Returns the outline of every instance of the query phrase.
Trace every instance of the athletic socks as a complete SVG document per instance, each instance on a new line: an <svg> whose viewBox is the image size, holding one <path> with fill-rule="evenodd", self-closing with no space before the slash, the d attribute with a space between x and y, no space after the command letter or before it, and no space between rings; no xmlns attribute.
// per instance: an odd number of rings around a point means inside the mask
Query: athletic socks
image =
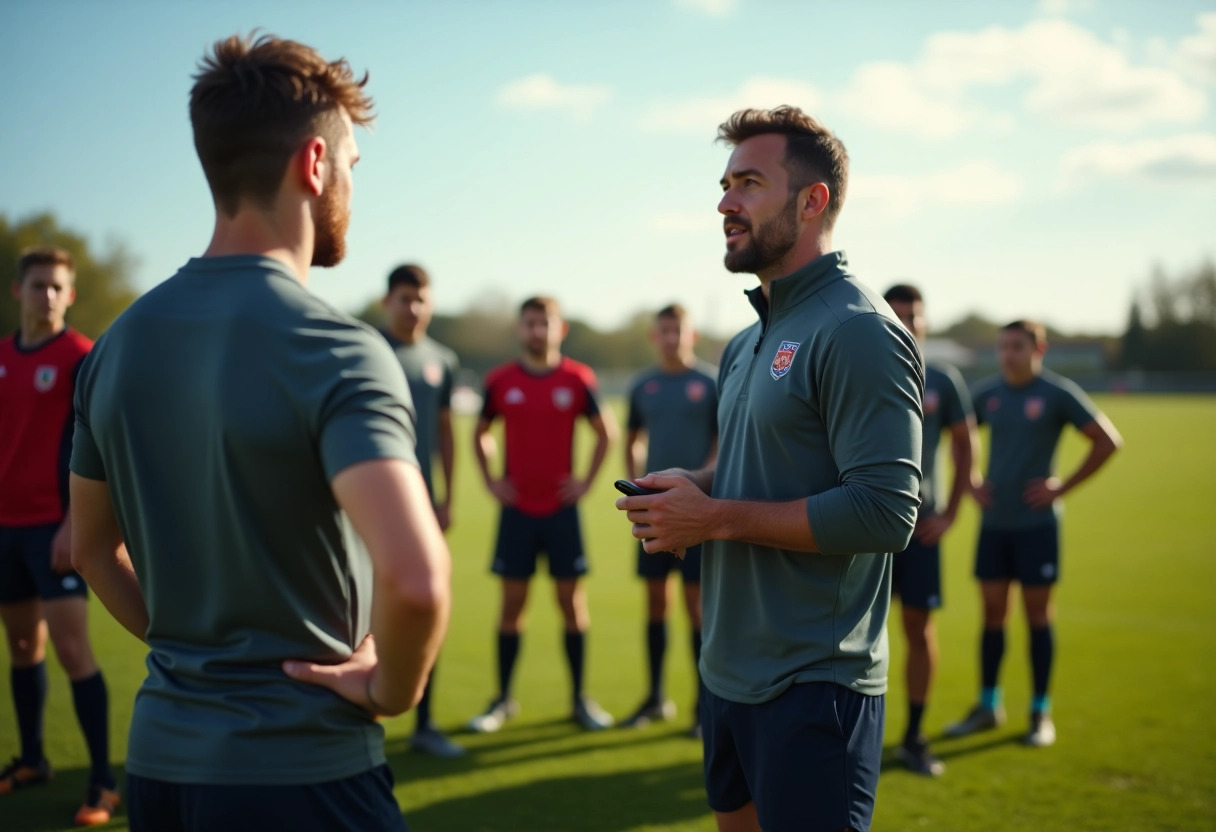
<svg viewBox="0 0 1216 832"><path fill-rule="evenodd" d="M981 683L984 689L997 688L1000 666L1005 648L1005 633L1004 628L998 629L983 629L981 644Z"/></svg>
<svg viewBox="0 0 1216 832"><path fill-rule="evenodd" d="M432 728L430 711L431 693L435 678L437 667L437 663L432 669L429 677L427 681L421 698L416 707L416 731L423 731Z"/></svg>
<svg viewBox="0 0 1216 832"><path fill-rule="evenodd" d="M663 698L663 667L667 644L667 624L665 620L653 621L648 621L647 630L647 649L650 678L650 687L649 700L656 702L661 702Z"/></svg>
<svg viewBox="0 0 1216 832"><path fill-rule="evenodd" d="M21 748L21 759L25 764L34 765L42 761L44 755L43 744L43 714L47 691L47 676L44 661L32 666L20 668L10 668L10 683L18 725Z"/></svg>
<svg viewBox="0 0 1216 832"><path fill-rule="evenodd" d="M1048 626L1040 628L1031 628L1030 633L1030 655L1032 667L1034 702L1033 711L1038 714L1048 710L1048 689L1053 660L1054 642L1052 626Z"/></svg>
<svg viewBox="0 0 1216 832"><path fill-rule="evenodd" d="M91 761L90 784L110 789L115 789L115 781L109 765L108 694L102 673L98 671L94 675L71 683L72 697L77 717L81 727Z"/></svg>
<svg viewBox="0 0 1216 832"><path fill-rule="evenodd" d="M913 746L919 742L921 734L921 726L925 708L924 703L915 703L909 702L908 709L909 714L907 728L904 739L904 745Z"/></svg>
<svg viewBox="0 0 1216 832"><path fill-rule="evenodd" d="M504 700L510 699L511 682L516 661L520 648L521 634L499 631L497 648L498 654L499 684L500 697Z"/></svg>
<svg viewBox="0 0 1216 832"><path fill-rule="evenodd" d="M583 676L585 641L585 632L572 632L566 631L564 639L565 645L565 650L572 680L572 689L573 697L576 702L581 698L583 690Z"/></svg>

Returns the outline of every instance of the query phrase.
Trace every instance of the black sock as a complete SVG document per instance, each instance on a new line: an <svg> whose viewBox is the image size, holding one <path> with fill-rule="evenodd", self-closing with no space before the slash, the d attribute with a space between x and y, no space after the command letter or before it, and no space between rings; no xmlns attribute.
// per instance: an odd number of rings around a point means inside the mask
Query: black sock
<svg viewBox="0 0 1216 832"><path fill-rule="evenodd" d="M28 765L35 765L43 760L43 714L47 691L47 677L44 661L26 668L10 668L10 683L18 725L21 747L21 761Z"/></svg>
<svg viewBox="0 0 1216 832"><path fill-rule="evenodd" d="M650 679L650 688L649 699L655 702L661 702L663 698L663 667L667 645L667 625L665 620L653 621L648 621L647 630L647 645Z"/></svg>
<svg viewBox="0 0 1216 832"><path fill-rule="evenodd" d="M109 763L108 694L102 673L98 671L94 675L71 683L72 696L76 714L84 736L91 762L90 784L110 789L116 787Z"/></svg>
<svg viewBox="0 0 1216 832"><path fill-rule="evenodd" d="M422 731L432 728L430 709L432 687L434 683L437 669L437 663L432 669L426 684L421 698L416 707L416 731Z"/></svg>
<svg viewBox="0 0 1216 832"><path fill-rule="evenodd" d="M1036 698L1041 700L1047 696L1053 660L1054 647L1053 628L1049 625L1043 628L1030 628L1030 652L1032 668L1033 686L1033 692Z"/></svg>
<svg viewBox="0 0 1216 832"><path fill-rule="evenodd" d="M583 690L583 677L585 642L585 632L572 632L566 631L565 636L565 649L572 680L572 689L573 697L576 701L581 697Z"/></svg>
<svg viewBox="0 0 1216 832"><path fill-rule="evenodd" d="M521 633L510 633L499 631L498 636L498 661L500 698L505 700L510 698L510 692L511 682L516 661L520 649Z"/></svg>
<svg viewBox="0 0 1216 832"><path fill-rule="evenodd" d="M984 629L981 642L981 681L983 688L997 688L1000 666L1005 648L1005 633L1004 628L998 629Z"/></svg>
<svg viewBox="0 0 1216 832"><path fill-rule="evenodd" d="M925 707L924 703L916 703L908 702L908 724L904 739L905 745L914 745L918 743L921 735L921 725Z"/></svg>

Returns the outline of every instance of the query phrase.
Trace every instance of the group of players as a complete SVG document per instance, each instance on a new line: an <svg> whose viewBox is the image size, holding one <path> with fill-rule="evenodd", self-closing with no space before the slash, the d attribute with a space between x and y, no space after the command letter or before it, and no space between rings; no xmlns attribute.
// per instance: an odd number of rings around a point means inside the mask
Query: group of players
<svg viewBox="0 0 1216 832"><path fill-rule="evenodd" d="M429 339L430 276L407 265L389 275L383 339L321 303L304 288L308 267L341 260L356 150L352 127L370 120L370 104L345 62L327 62L303 45L268 37L221 41L203 64L190 100L197 148L217 206L216 229L205 254L139 300L94 348L64 322L75 291L72 259L54 248L24 253L13 290L22 308L20 331L0 343L0 614L7 634L20 752L0 773L0 795L51 779L42 740L47 635L72 681L73 700L93 764L78 825L108 822L120 800L108 759L106 685L88 646L84 583L150 652L131 727L126 777L132 829L401 828L376 720L419 705L413 747L443 757L463 753L431 720L431 688L448 614L450 564L442 534L451 519L453 353ZM999 332L1000 376L968 393L953 368L924 366L916 346L926 335L923 301L914 286L893 286L883 301L853 278L829 237L847 182L847 154L833 134L794 108L736 113L719 134L735 148L722 182L728 269L761 278L749 296L761 320L730 342L717 373L695 360L691 320L676 304L657 313L652 336L660 359L630 389L625 472L648 493L617 500L638 540L638 573L646 580L648 693L624 725L639 726L674 716L663 686L671 571L681 570L701 685L690 734L704 737L707 793L721 829L867 829L873 808L886 682L886 611L892 589L902 599L909 712L899 758L923 775L943 773L920 729L938 656L930 612L941 604L939 544L968 493L984 508L975 568L984 605L979 703L947 735L990 729L1004 722L999 675L1011 584L1019 583L1029 625L1034 687L1027 743L1051 745L1052 588L1059 576L1058 498L1092 475L1120 445L1118 433L1075 385L1043 369L1043 327L1019 320ZM566 327L556 300L533 297L519 309L520 357L488 373L473 445L486 488L502 506L491 570L501 578L497 693L469 729L495 732L519 709L511 689L531 575L546 555L564 625L573 721L592 731L614 722L582 689L589 615L581 577L588 572L577 505L601 469L616 431L590 368L561 354ZM1089 455L1066 480L1050 476L1055 446L1068 423L1090 439ZM287 169L245 158L246 123L290 134L279 150ZM597 435L584 475L576 477L571 440L581 417ZM934 469L939 437L948 431L955 478L944 500ZM976 423L991 425L988 473L978 476ZM269 86L253 94L244 78L262 71ZM700 542L706 542L706 598L701 597ZM504 420L503 461L490 426ZM445 476L442 494L430 473L435 455ZM270 123L265 96L283 108Z"/></svg>

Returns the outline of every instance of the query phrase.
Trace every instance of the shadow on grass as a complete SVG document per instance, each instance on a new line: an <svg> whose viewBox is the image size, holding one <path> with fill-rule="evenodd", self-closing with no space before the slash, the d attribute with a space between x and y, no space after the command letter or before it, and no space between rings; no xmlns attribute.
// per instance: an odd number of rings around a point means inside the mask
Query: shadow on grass
<svg viewBox="0 0 1216 832"><path fill-rule="evenodd" d="M996 748L1012 745L1023 745L1024 733L997 734L982 742L975 742L970 738L950 738L940 735L930 738L930 745L934 756L946 763L949 760L987 751ZM899 746L899 742L884 746L880 772L905 770L905 766L894 757L895 751Z"/></svg>
<svg viewBox="0 0 1216 832"><path fill-rule="evenodd" d="M436 802L407 812L406 818L411 828L431 832L568 832L573 828L585 832L619 832L646 824L661 825L693 820L708 814L700 767L684 763L659 768L603 774L550 777L523 784L493 789Z"/></svg>
<svg viewBox="0 0 1216 832"><path fill-rule="evenodd" d="M55 769L54 776L50 783L13 792L0 799L0 829L24 832L48 832L75 828L73 822L75 813L80 806L87 791L89 768L81 767L72 769ZM121 805L114 819L108 824L93 828L104 829L126 828L125 807ZM125 780L125 772L122 766L114 766L114 774L121 790Z"/></svg>

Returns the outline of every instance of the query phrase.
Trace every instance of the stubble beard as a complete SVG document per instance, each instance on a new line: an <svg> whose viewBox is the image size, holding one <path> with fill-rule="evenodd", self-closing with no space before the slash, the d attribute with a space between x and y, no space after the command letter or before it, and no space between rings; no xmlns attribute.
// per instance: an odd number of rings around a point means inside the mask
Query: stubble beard
<svg viewBox="0 0 1216 832"><path fill-rule="evenodd" d="M318 267L332 267L341 262L345 255L346 243L345 239L350 220L349 207L340 203L335 183L327 183L318 201L314 248L311 265Z"/></svg>
<svg viewBox="0 0 1216 832"><path fill-rule="evenodd" d="M795 217L797 195L792 193L776 218L762 225L749 224L748 231L752 238L749 245L726 253L724 257L724 265L730 272L757 274L771 267L787 255L797 242L798 229Z"/></svg>

